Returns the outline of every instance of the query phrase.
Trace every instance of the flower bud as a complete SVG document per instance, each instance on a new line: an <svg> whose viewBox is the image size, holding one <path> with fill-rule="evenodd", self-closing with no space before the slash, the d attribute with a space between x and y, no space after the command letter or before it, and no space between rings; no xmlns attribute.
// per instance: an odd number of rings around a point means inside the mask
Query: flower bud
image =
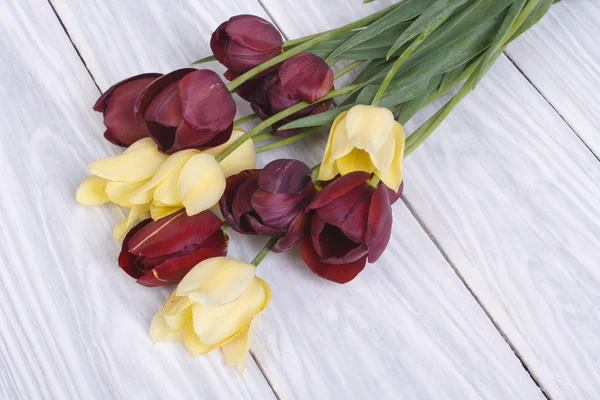
<svg viewBox="0 0 600 400"><path fill-rule="evenodd" d="M214 71L186 68L171 72L155 80L142 91L137 100L135 109L138 119L142 120L146 126L150 135L157 143L160 151L170 155L178 150L195 148L204 149L220 145L228 141L231 135L236 111L235 101L218 75Z"/></svg>
<svg viewBox="0 0 600 400"><path fill-rule="evenodd" d="M221 230L222 221L209 210L190 217L182 210L172 215L156 221L148 219L135 226L125 237L119 257L119 266L139 283L146 286L159 286L177 283L197 264L202 261L214 257L223 256L227 253L228 243L227 235Z"/></svg>
<svg viewBox="0 0 600 400"><path fill-rule="evenodd" d="M148 73L135 76L122 81L112 86L102 94L93 107L95 111L103 113L106 129L104 136L107 140L116 145L126 147L143 138L148 136L148 131L145 124L137 119L135 113L134 109L137 98L144 88L161 75L157 73Z"/></svg>
<svg viewBox="0 0 600 400"><path fill-rule="evenodd" d="M312 212L310 234L306 234L301 244L301 256L315 274L329 280L339 283L347 283L356 277L365 267L367 260L371 263L375 262L385 250L390 239L392 223L390 191L385 185L379 184L376 189L367 183L371 175L363 172L353 172L336 179L324 187L315 197L306 210Z"/></svg>
<svg viewBox="0 0 600 400"><path fill-rule="evenodd" d="M210 45L216 59L228 69L225 76L231 80L240 75L282 53L283 40L280 33L271 23L259 17L251 15L240 15L233 17L219 26L211 37Z"/></svg>
<svg viewBox="0 0 600 400"><path fill-rule="evenodd" d="M250 102L253 109L262 120L266 119L300 102L312 103L327 95L333 87L334 74L326 62L314 54L307 52L303 52L281 63L277 70L266 76L247 82L239 88L238 95ZM285 124L303 117L320 113L328 110L332 100L329 100L310 106L280 121L273 126L277 128ZM280 136L291 136L298 133L301 129L277 130L276 134Z"/></svg>
<svg viewBox="0 0 600 400"><path fill-rule="evenodd" d="M207 353L221 347L226 363L238 366L239 375L244 370L258 317L271 301L271 291L268 284L256 276L256 269L254 265L237 260L221 257L215 257L204 261L195 266L184 278L163 306L152 319L150 332L153 342L183 342L190 353L197 357Z"/></svg>
<svg viewBox="0 0 600 400"><path fill-rule="evenodd" d="M247 234L256 234L281 238L272 250L279 253L285 251L301 241L304 234L307 219L304 210L316 193L316 189L311 179L311 169L300 161L281 159L270 163L261 170L247 170L228 178L225 192L219 203L223 216L232 228L239 232Z"/></svg>

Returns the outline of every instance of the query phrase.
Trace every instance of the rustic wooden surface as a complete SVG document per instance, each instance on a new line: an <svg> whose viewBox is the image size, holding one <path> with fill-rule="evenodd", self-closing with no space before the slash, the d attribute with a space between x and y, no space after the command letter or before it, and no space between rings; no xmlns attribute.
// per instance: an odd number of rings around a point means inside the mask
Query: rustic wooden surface
<svg viewBox="0 0 600 400"><path fill-rule="evenodd" d="M139 72L166 72L208 54L208 37L217 25L234 14L251 13L271 19L289 39L338 26L393 2L381 0L367 5L346 1L290 0L158 1L0 0L0 119L4 144L0 151L0 170L3 176L0 261L0 399L158 398L355 399L592 399L600 397L600 272L600 175L597 131L599 110L600 56L592 41L600 23L599 3L591 0L563 1L536 28L512 45L476 90L462 103L428 142L407 160L405 201L395 205L393 239L385 255L348 286L339 286L315 278L302 263L297 252L269 256L258 271L273 287L274 300L261 322L247 372L240 378L216 353L196 360L179 345L152 345L147 335L148 321L170 290L139 287L114 265L118 248L109 229L124 213L116 207L85 208L74 203L74 193L89 161L120 151L103 141L101 118L90 109L100 92L119 80ZM279 157L297 157L312 165L321 158L323 137L260 156L260 165ZM264 240L232 234L231 256L250 260ZM410 133L430 110L426 110L407 125ZM249 114L249 107L239 102L239 116Z"/></svg>

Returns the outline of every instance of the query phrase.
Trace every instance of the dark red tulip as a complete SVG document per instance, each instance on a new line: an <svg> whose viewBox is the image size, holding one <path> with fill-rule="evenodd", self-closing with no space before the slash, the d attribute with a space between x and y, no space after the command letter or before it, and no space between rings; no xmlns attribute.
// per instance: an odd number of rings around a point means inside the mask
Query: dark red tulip
<svg viewBox="0 0 600 400"><path fill-rule="evenodd" d="M231 80L257 66L282 53L283 40L281 35L271 23L259 17L251 15L240 15L233 17L219 26L211 37L210 45L216 59L228 69L225 76Z"/></svg>
<svg viewBox="0 0 600 400"><path fill-rule="evenodd" d="M103 113L106 129L104 136L107 140L116 145L126 147L132 144L138 140L148 136L148 131L144 123L136 119L134 108L138 96L146 86L162 75L154 72L131 77L120 82L112 86L102 94L93 107L95 111Z"/></svg>
<svg viewBox="0 0 600 400"><path fill-rule="evenodd" d="M376 189L369 184L370 174L362 172L353 172L337 178L323 188L315 197L307 208L308 212L312 211L310 233L306 234L301 244L301 256L315 274L326 279L339 283L347 283L356 277L364 268L367 262L373 263L380 257L386 248L391 235L392 219L390 196L390 190L381 183Z"/></svg>
<svg viewBox="0 0 600 400"><path fill-rule="evenodd" d="M118 261L121 268L141 285L153 287L178 283L196 264L209 258L225 256L228 248L228 238L221 228L223 222L209 210L192 216L187 216L184 209L174 214L155 221L148 219L138 224L126 235Z"/></svg>
<svg viewBox="0 0 600 400"><path fill-rule="evenodd" d="M264 77L252 80L238 88L238 94L251 103L253 109L262 120L266 119L300 102L312 103L327 95L333 87L334 73L324 60L309 52L303 52L285 61L272 73ZM274 125L275 129L287 123L306 116L320 113L326 111L331 104L332 100L328 100L318 104L312 105L286 118ZM277 130L276 134L280 136L291 136L300 132L300 128L292 130Z"/></svg>
<svg viewBox="0 0 600 400"><path fill-rule="evenodd" d="M187 68L174 71L159 78L146 87L138 97L135 109L138 119L143 120L151 136L158 145L159 151L170 154L183 149L196 148L204 149L224 144L230 138L236 111L235 101L218 75L210 70L199 70L191 68Z"/></svg>
<svg viewBox="0 0 600 400"><path fill-rule="evenodd" d="M261 170L248 170L228 178L225 192L219 203L223 215L228 223L234 230L246 234L257 234L281 238L272 250L278 252L286 251L302 240L307 220L304 210L316 193L316 189L311 179L311 169L305 164L296 160L280 159L270 163Z"/></svg>

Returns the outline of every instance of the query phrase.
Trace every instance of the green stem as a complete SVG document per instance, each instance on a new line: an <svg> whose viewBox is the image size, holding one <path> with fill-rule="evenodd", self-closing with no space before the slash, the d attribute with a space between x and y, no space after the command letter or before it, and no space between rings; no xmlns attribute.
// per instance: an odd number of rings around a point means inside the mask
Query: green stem
<svg viewBox="0 0 600 400"><path fill-rule="evenodd" d="M258 134L253 137L253 141L256 142L277 138L278 136L276 135L272 132L266 132L264 133Z"/></svg>
<svg viewBox="0 0 600 400"><path fill-rule="evenodd" d="M311 179L316 183L320 171L321 163L319 163L311 168L312 173L311 175Z"/></svg>
<svg viewBox="0 0 600 400"><path fill-rule="evenodd" d="M301 102L263 121L240 137L233 143L222 153L216 157L217 161L221 161L227 157L247 140L279 121L311 105L311 103ZM364 86L363 84L349 86L341 89L331 91L324 97L316 101L314 104L340 96L351 92L359 87Z"/></svg>
<svg viewBox="0 0 600 400"><path fill-rule="evenodd" d="M231 226L225 221L223 221L221 228L224 232L226 230Z"/></svg>
<svg viewBox="0 0 600 400"><path fill-rule="evenodd" d="M240 125L244 123L255 119L259 117L255 114L252 114L234 121L234 127Z"/></svg>
<svg viewBox="0 0 600 400"><path fill-rule="evenodd" d="M417 49L440 25L446 21L450 14L443 15L424 30L398 58L391 67L379 88L372 102L372 106L377 106L382 99L389 85L400 68L404 63Z"/></svg>
<svg viewBox="0 0 600 400"><path fill-rule="evenodd" d="M376 175L373 175L369 181L369 183L371 186L376 188L380 181L380 177Z"/></svg>
<svg viewBox="0 0 600 400"><path fill-rule="evenodd" d="M228 90L232 91L245 82L260 73L294 56L319 44L335 37L348 31L362 27L378 20L402 4L403 3L397 3L380 11L341 27L321 34L271 59L260 65L241 75L232 81L227 86Z"/></svg>
<svg viewBox="0 0 600 400"><path fill-rule="evenodd" d="M270 251L272 247L276 244L279 239L280 238L273 237L269 239L269 240L251 262L251 264L255 265L257 267L263 260Z"/></svg>
<svg viewBox="0 0 600 400"><path fill-rule="evenodd" d="M301 140L310 135L318 131L320 127L316 127L314 128L308 129L304 131L293 136L276 141L276 142L257 147L255 150L256 153L266 152L267 151L281 147L294 143Z"/></svg>
<svg viewBox="0 0 600 400"><path fill-rule="evenodd" d="M214 61L217 59L213 56L215 55L211 55L198 60L190 64L190 66L201 64L213 61Z"/></svg>
<svg viewBox="0 0 600 400"><path fill-rule="evenodd" d="M340 70L334 74L334 80L337 79L361 65L366 61L363 60L357 60L348 65Z"/></svg>

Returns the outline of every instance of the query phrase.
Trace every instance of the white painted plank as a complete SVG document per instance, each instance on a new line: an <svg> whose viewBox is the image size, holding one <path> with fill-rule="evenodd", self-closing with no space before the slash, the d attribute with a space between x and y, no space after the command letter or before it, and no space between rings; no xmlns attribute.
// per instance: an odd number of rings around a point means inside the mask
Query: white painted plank
<svg viewBox="0 0 600 400"><path fill-rule="evenodd" d="M407 210L401 204L395 212L396 220L395 237L404 239L395 241L384 259L351 284L343 287L318 280L302 265L297 253L283 256L270 255L260 273L274 288L274 300L259 328L255 354L281 398L420 398L520 398L529 399L542 398L541 394L504 341ZM105 2L93 15L95 19L85 19L85 7L74 1L61 0L54 2L75 43L94 45L98 39L89 24L103 24L103 19L118 14L121 22L110 25L110 31L102 34L128 41L125 47L147 40L145 31L140 36L130 36L121 30L128 20L127 10L116 1ZM149 45L146 50L121 54L128 57L105 67L87 63L95 76L114 74L119 78L148 69L143 62L156 54ZM323 147L323 140L302 144L263 156L262 163L275 157L296 155L311 163L316 162ZM232 256L250 259L263 240L232 235ZM199 14L188 28L210 32L221 21L204 21ZM170 62L182 64L199 54L182 54ZM164 18L163 24L178 24L178 29L183 29L178 20ZM237 11L234 1L227 6L230 15ZM154 7L154 15L169 14L166 4L164 12ZM97 46L95 58L105 60L105 56ZM118 72L96 71L95 67L113 69ZM123 73L120 65L136 65ZM152 35L153 23L147 23L148 35ZM90 49L81 49L84 59Z"/></svg>
<svg viewBox="0 0 600 400"><path fill-rule="evenodd" d="M514 346L533 375L552 399L600 399L600 308L600 271L597 266L600 255L600 164L560 117L514 67L506 57L502 57L473 94L469 95L432 137L407 160L407 199L477 296ZM415 130L417 121L410 123L409 130Z"/></svg>
<svg viewBox="0 0 600 400"><path fill-rule="evenodd" d="M179 346L153 346L148 335L149 321L166 297L168 289L154 290L135 285L115 264L118 246L111 237L111 225L124 214L115 208L105 207L93 209L75 205L74 191L87 174L84 167L91 160L115 152L102 139L100 117L90 109L99 94L46 0L0 1L0 121L2 140L0 151L0 172L2 176L0 223L0 393L0 399L107 399L274 398L273 393L253 360L243 378L226 366L218 353L198 361Z"/></svg>
<svg viewBox="0 0 600 400"><path fill-rule="evenodd" d="M597 131L600 124L600 48L597 41L600 36L600 2L596 0L579 0L575 1L563 1L554 5L544 19L527 34L508 47L507 53L512 60L599 158L600 156L600 136Z"/></svg>

